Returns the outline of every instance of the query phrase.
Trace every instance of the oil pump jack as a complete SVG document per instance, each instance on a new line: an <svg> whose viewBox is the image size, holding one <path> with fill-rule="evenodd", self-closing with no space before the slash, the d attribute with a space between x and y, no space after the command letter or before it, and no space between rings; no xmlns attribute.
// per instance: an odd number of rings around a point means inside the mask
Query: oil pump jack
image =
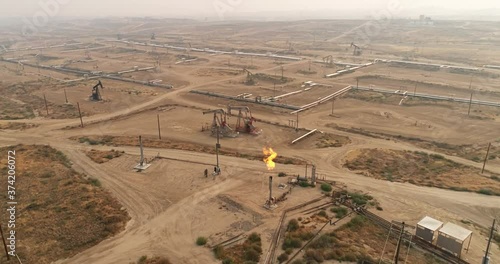
<svg viewBox="0 0 500 264"><path fill-rule="evenodd" d="M362 52L362 49L358 46L352 42L351 45L351 47L354 47L353 54L355 56L360 56Z"/></svg>
<svg viewBox="0 0 500 264"><path fill-rule="evenodd" d="M227 123L226 119L227 115L224 109L215 109L217 110L212 110L203 112L204 115L207 114L213 113L213 121L211 127L211 133L213 136L217 136L217 131L219 131L219 135L221 136L230 137L236 137L237 135L231 128Z"/></svg>
<svg viewBox="0 0 500 264"><path fill-rule="evenodd" d="M326 67L332 67L333 65L333 57L334 56L331 55L327 56L323 58L323 62L328 66Z"/></svg>
<svg viewBox="0 0 500 264"><path fill-rule="evenodd" d="M247 85L253 85L255 84L254 75L253 73L248 70L249 69L244 68L244 70L247 74L247 77L245 83Z"/></svg>
<svg viewBox="0 0 500 264"><path fill-rule="evenodd" d="M235 128L235 131L247 133L255 135L261 134L262 130L257 128L252 124L257 121L256 120L252 115L250 110L249 107L243 106L233 106L229 105L228 107L228 111L227 111L229 115L233 115L231 113L232 110L238 110L237 121Z"/></svg>
<svg viewBox="0 0 500 264"><path fill-rule="evenodd" d="M104 88L100 80L99 80L98 84L96 84L93 88L91 96L88 98L92 101L102 101L101 93L100 92L99 88L104 89Z"/></svg>

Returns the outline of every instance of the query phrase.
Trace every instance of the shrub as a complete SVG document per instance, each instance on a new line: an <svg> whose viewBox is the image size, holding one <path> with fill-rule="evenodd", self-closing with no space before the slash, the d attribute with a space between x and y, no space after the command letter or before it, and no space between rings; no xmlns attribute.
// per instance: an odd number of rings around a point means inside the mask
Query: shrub
<svg viewBox="0 0 500 264"><path fill-rule="evenodd" d="M310 184L309 183L305 181L301 181L300 183L299 181L299 186L306 188L304 187L310 187Z"/></svg>
<svg viewBox="0 0 500 264"><path fill-rule="evenodd" d="M196 243L198 246L202 246L206 244L207 243L207 239L205 237L201 237L201 236L197 238Z"/></svg>
<svg viewBox="0 0 500 264"><path fill-rule="evenodd" d="M286 254L289 255L293 253L293 248L287 248L285 251Z"/></svg>
<svg viewBox="0 0 500 264"><path fill-rule="evenodd" d="M294 261L293 260L292 264L304 264L304 261L300 259L298 259Z"/></svg>
<svg viewBox="0 0 500 264"><path fill-rule="evenodd" d="M297 220L295 219L293 219L289 221L287 230L290 232L291 232L295 231L299 229L299 224Z"/></svg>
<svg viewBox="0 0 500 264"><path fill-rule="evenodd" d="M94 178L90 178L89 181L90 184L97 187L101 187L101 184L99 180Z"/></svg>
<svg viewBox="0 0 500 264"><path fill-rule="evenodd" d="M480 194L487 195L492 195L494 194L492 190L488 189L481 189L477 192Z"/></svg>
<svg viewBox="0 0 500 264"><path fill-rule="evenodd" d="M282 263L288 260L289 258L289 257L286 253L282 253L284 254L279 255L277 259L278 259L279 263Z"/></svg>
<svg viewBox="0 0 500 264"><path fill-rule="evenodd" d="M109 159L113 159L113 155L109 154L107 155L103 158Z"/></svg>
<svg viewBox="0 0 500 264"><path fill-rule="evenodd" d="M327 213L325 212L327 211L321 210L318 214L319 216L324 217L328 217Z"/></svg>
<svg viewBox="0 0 500 264"><path fill-rule="evenodd" d="M335 217L340 219L341 218L345 216L346 214L347 216L348 209L344 207L334 207L330 209L334 214L335 212Z"/></svg>
<svg viewBox="0 0 500 264"><path fill-rule="evenodd" d="M285 177L287 174L283 172L279 172L281 173L278 173L278 177Z"/></svg>
<svg viewBox="0 0 500 264"><path fill-rule="evenodd" d="M253 243L262 241L261 240L260 235L254 232L255 233L253 233L248 237L248 241L249 241Z"/></svg>
<svg viewBox="0 0 500 264"><path fill-rule="evenodd" d="M308 249L305 254L304 256L306 259L310 259L314 260L319 263L323 262L324 260L324 258L321 251L318 250Z"/></svg>
<svg viewBox="0 0 500 264"><path fill-rule="evenodd" d="M331 192L332 190L332 186L330 184L324 183L322 184L321 185L321 189L325 192Z"/></svg>
<svg viewBox="0 0 500 264"><path fill-rule="evenodd" d="M259 262L260 258L260 253L255 250L252 248L248 249L247 249L244 254L244 259L248 261L250 261Z"/></svg>
<svg viewBox="0 0 500 264"><path fill-rule="evenodd" d="M234 261L232 259L228 258L226 260L225 258L222 262L222 264L234 264Z"/></svg>
<svg viewBox="0 0 500 264"><path fill-rule="evenodd" d="M147 259L147 257L148 256L144 255L140 257L138 261L138 264L146 263L145 262Z"/></svg>
<svg viewBox="0 0 500 264"><path fill-rule="evenodd" d="M217 259L223 259L225 254L224 248L220 246L216 246L213 250L214 254Z"/></svg>
<svg viewBox="0 0 500 264"><path fill-rule="evenodd" d="M499 177L495 175L494 175L490 177L492 179L498 181L500 181L500 177Z"/></svg>
<svg viewBox="0 0 500 264"><path fill-rule="evenodd" d="M362 216L358 215L352 219L351 220L351 221L346 224L346 227L354 230L358 230L364 224L366 219Z"/></svg>
<svg viewBox="0 0 500 264"><path fill-rule="evenodd" d="M313 241L310 245L311 248L319 249L332 247L332 246L335 241L335 239L327 234L323 234L323 235L319 237L319 238Z"/></svg>

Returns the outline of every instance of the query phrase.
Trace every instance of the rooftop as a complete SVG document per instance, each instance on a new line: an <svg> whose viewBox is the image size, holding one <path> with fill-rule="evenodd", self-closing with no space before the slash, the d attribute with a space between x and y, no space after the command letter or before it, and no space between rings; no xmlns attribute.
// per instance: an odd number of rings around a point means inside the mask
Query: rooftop
<svg viewBox="0 0 500 264"><path fill-rule="evenodd" d="M437 220L430 217L426 216L419 222L418 221L418 225L427 229L434 231L438 230L439 228L443 226L443 222Z"/></svg>
<svg viewBox="0 0 500 264"><path fill-rule="evenodd" d="M466 229L460 226L450 223L446 223L439 231L439 232L455 238L461 241L463 241L467 239L472 233L472 231Z"/></svg>

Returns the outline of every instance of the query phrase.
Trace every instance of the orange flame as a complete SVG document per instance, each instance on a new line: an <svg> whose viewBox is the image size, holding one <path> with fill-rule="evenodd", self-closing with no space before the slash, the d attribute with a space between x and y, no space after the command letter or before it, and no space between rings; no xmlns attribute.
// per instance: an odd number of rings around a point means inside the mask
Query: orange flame
<svg viewBox="0 0 500 264"><path fill-rule="evenodd" d="M275 167L275 163L273 160L277 157L277 153L272 150L274 149L270 148L263 148L263 154L267 156L263 160L266 164L268 170L273 170Z"/></svg>

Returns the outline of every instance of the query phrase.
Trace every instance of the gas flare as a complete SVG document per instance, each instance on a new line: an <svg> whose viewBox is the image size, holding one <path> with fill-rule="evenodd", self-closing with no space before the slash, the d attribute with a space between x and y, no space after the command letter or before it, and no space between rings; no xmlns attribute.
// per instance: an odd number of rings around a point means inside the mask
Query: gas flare
<svg viewBox="0 0 500 264"><path fill-rule="evenodd" d="M266 157L263 160L266 164L268 170L273 170L275 167L275 163L273 160L277 157L277 153L272 150L274 149L264 147L263 149L263 153Z"/></svg>

